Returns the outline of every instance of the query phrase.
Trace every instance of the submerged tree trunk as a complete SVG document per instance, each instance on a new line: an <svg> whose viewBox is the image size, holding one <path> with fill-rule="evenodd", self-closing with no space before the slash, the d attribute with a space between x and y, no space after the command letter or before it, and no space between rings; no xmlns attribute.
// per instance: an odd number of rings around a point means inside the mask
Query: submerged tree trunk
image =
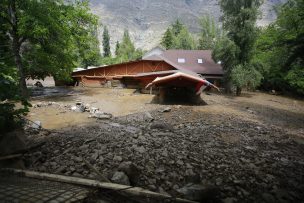
<svg viewBox="0 0 304 203"><path fill-rule="evenodd" d="M231 81L227 78L225 78L224 83L225 89L225 93L230 94L232 93L232 86Z"/></svg>
<svg viewBox="0 0 304 203"><path fill-rule="evenodd" d="M26 98L28 97L28 93L26 83L24 72L22 61L20 54L20 46L19 48L14 46L13 50L14 54L15 63L17 67L18 70L19 82L20 93L22 97Z"/></svg>
<svg viewBox="0 0 304 203"><path fill-rule="evenodd" d="M12 29L10 33L11 35L12 45L12 49L14 56L15 64L18 70L19 81L20 93L22 97L26 98L28 97L28 93L26 83L24 72L24 68L22 62L20 51L21 46L24 39L20 38L20 36L18 34L18 22L16 10L16 4L15 0L12 0L10 3L8 13L9 11L10 17L10 23L12 27Z"/></svg>
<svg viewBox="0 0 304 203"><path fill-rule="evenodd" d="M241 95L242 88L241 87L237 87L236 90L236 95L239 96Z"/></svg>

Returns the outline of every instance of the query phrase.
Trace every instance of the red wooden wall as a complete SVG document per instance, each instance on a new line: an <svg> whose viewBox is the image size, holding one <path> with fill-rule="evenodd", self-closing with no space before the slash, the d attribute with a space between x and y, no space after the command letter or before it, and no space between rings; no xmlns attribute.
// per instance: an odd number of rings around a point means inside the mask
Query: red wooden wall
<svg viewBox="0 0 304 203"><path fill-rule="evenodd" d="M160 71L175 70L175 68L163 61L136 61L134 62L130 62L102 67L76 72L71 75L80 82L81 82L86 86L100 86L104 84L107 80L118 79L122 78L124 76L134 76L139 73L143 73ZM146 85L146 81L144 84L139 84L143 82L137 81L140 83L137 85Z"/></svg>
<svg viewBox="0 0 304 203"><path fill-rule="evenodd" d="M161 61L135 61L137 62L132 62L120 64L112 65L104 67L96 68L82 71L76 72L72 74L73 77L90 76L94 76L108 78L110 79L114 77L122 76L135 75L139 73L154 72L158 71L175 70L175 68L165 62Z"/></svg>

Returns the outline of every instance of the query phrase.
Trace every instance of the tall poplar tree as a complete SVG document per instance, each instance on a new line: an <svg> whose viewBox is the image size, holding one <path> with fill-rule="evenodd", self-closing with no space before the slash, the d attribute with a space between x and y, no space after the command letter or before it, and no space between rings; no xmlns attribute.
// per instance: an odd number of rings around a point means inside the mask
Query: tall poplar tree
<svg viewBox="0 0 304 203"><path fill-rule="evenodd" d="M227 39L221 40L215 49L213 55L216 61L222 61L224 69L226 82L228 84L231 82L236 86L236 94L240 96L242 87L251 84L257 85L259 80L261 80L261 76L255 69L255 64L252 64L253 48L257 37L258 29L256 26L256 22L259 12L259 7L261 4L261 0L241 0L237 1L233 0L221 0L220 3L221 9L223 13L223 26L227 33ZM228 92L230 92L230 85L227 85ZM248 76L245 78L242 76Z"/></svg>
<svg viewBox="0 0 304 203"><path fill-rule="evenodd" d="M117 57L118 56L118 52L120 47L120 42L118 41L116 41L115 50L115 56Z"/></svg>
<svg viewBox="0 0 304 203"><path fill-rule="evenodd" d="M103 33L103 39L102 43L103 47L103 56L105 57L109 57L111 56L110 43L110 36L107 28L105 25Z"/></svg>

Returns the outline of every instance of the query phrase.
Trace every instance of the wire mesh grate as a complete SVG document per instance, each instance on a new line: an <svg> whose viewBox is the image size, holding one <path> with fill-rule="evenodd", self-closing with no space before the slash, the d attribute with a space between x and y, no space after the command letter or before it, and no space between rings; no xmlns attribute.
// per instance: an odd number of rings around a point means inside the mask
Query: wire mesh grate
<svg viewBox="0 0 304 203"><path fill-rule="evenodd" d="M88 188L62 183L50 181L40 180L23 177L19 175L7 173L8 172L0 172L0 198L1 202L42 202L40 203L49 202L49 203L54 202L58 203L65 202L80 202L86 198L90 191Z"/></svg>

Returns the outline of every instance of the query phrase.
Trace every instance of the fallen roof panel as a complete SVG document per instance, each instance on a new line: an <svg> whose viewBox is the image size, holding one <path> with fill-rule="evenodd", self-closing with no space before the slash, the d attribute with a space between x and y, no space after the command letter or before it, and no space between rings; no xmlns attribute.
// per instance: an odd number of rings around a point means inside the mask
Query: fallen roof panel
<svg viewBox="0 0 304 203"><path fill-rule="evenodd" d="M181 72L179 72L174 74L162 77L158 77L146 86L146 88L148 88L152 86L156 86L173 83L176 84L176 80L183 80L191 82L191 83L206 82L206 80L198 76L196 76Z"/></svg>

